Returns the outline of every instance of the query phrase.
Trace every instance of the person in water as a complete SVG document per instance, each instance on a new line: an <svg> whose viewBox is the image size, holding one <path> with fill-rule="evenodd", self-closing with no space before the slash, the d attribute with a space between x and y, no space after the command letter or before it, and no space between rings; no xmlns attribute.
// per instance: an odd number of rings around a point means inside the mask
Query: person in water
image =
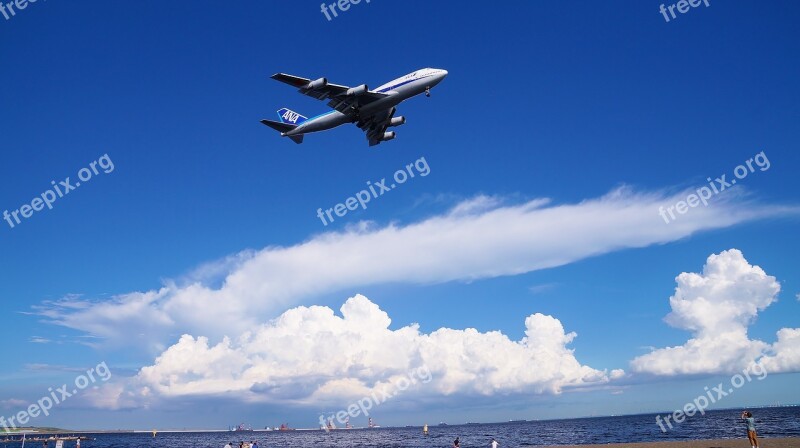
<svg viewBox="0 0 800 448"><path fill-rule="evenodd" d="M453 448L460 448L460 444L459 437L458 437L454 440L453 444Z"/></svg>
<svg viewBox="0 0 800 448"><path fill-rule="evenodd" d="M231 442L227 444L223 447L226 448L233 448L233 442Z"/></svg>
<svg viewBox="0 0 800 448"><path fill-rule="evenodd" d="M745 410L742 415L741 418L745 420L747 427L747 431L748 439L751 444L751 448L759 448L758 443L754 419L749 411Z"/></svg>
<svg viewBox="0 0 800 448"><path fill-rule="evenodd" d="M491 448L498 448L498 443L493 437L490 444Z"/></svg>

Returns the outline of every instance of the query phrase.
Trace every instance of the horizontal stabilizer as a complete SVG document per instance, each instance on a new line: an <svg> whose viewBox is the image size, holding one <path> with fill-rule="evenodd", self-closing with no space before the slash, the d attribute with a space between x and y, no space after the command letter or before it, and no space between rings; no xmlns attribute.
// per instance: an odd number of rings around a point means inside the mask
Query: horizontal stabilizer
<svg viewBox="0 0 800 448"><path fill-rule="evenodd" d="M282 133L291 131L298 126L296 125L263 119L262 118L261 123L274 129Z"/></svg>
<svg viewBox="0 0 800 448"><path fill-rule="evenodd" d="M263 119L262 118L261 123L278 131L283 134L292 130L298 126L292 124L279 122ZM302 143L303 139L303 135L295 135L293 136L288 136L291 140L298 144Z"/></svg>

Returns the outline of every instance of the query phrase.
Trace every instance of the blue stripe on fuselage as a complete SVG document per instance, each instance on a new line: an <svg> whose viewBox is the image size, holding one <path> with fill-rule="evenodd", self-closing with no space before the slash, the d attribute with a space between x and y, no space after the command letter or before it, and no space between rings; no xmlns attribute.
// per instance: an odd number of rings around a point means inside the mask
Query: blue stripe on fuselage
<svg viewBox="0 0 800 448"><path fill-rule="evenodd" d="M399 83L399 84L387 87L380 90L377 90L377 92L382 93L391 90L409 83L413 82L433 76L433 74L431 74L422 77L413 79Z"/></svg>

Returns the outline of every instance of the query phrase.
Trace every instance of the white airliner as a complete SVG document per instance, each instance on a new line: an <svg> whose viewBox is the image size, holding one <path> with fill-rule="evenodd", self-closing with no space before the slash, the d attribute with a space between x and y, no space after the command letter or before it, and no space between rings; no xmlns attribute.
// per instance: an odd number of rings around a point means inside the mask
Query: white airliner
<svg viewBox="0 0 800 448"><path fill-rule="evenodd" d="M426 96L430 96L430 89L442 81L449 73L444 69L424 68L389 82L373 90L369 90L366 84L355 87L331 84L324 77L314 80L281 73L275 74L272 78L298 88L300 93L322 100L329 100L328 105L334 110L312 118L308 118L286 108L278 110L279 121L261 120L261 123L281 132L282 136L288 137L297 144L302 143L305 134L332 129L346 123L354 123L365 132L370 146L395 138L395 132L386 129L405 124L405 116L394 117L397 105L403 101L424 92Z"/></svg>

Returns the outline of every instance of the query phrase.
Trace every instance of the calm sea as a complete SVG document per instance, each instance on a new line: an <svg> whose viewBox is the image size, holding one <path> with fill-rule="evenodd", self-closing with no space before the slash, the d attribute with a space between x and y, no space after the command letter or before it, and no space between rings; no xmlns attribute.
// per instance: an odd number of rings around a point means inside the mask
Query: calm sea
<svg viewBox="0 0 800 448"><path fill-rule="evenodd" d="M140 447L165 448L222 448L228 442L234 442L237 448L239 440L257 440L261 448L286 447L320 448L381 447L451 447L454 439L460 437L461 447L488 447L493 436L503 448L543 445L594 444L701 439L746 438L745 429L738 410L707 411L705 416L696 415L663 434L655 422L656 414L539 421L439 426L429 426L429 436L423 436L421 427L386 428L339 430L328 433L321 431L300 431L235 433L225 432L161 433L154 438L148 433L86 434L96 440L82 442L82 448L136 448ZM800 437L800 407L753 409L759 437ZM76 442L68 442L64 448L74 448ZM33 448L41 448L41 443L25 445ZM0 442L0 446L19 447L19 443L4 445Z"/></svg>

